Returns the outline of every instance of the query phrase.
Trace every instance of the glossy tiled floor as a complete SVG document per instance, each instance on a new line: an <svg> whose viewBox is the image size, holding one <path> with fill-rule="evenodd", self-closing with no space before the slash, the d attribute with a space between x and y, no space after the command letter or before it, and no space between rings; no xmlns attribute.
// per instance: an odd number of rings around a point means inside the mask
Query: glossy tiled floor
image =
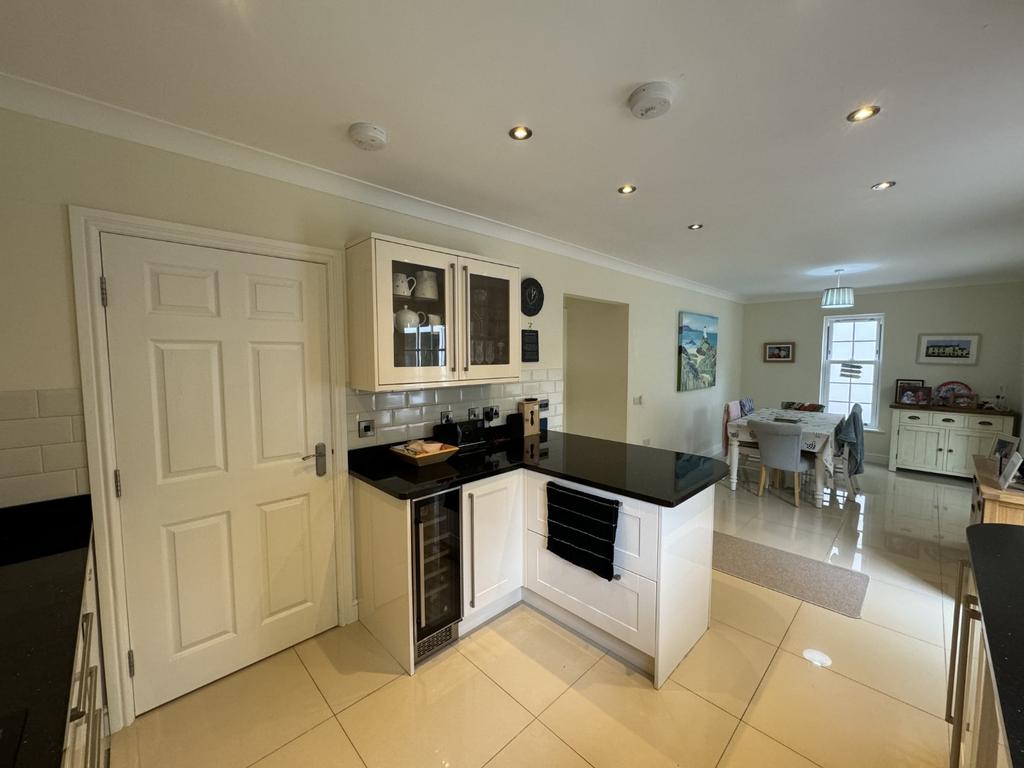
<svg viewBox="0 0 1024 768"><path fill-rule="evenodd" d="M633 766L693 766L697 768L790 768L864 766L942 766L946 761L948 730L942 718L948 593L963 542L970 487L870 468L857 498L839 497L818 512L809 502L797 512L786 494L758 499L745 488L720 491L715 526L730 533L867 572L872 577L862 619L851 619L715 572L711 628L659 692L646 677L529 608L520 605L423 666L415 677L407 677L360 624L337 628L147 714L115 737L113 768L179 766L360 768L456 766L586 768ZM813 666L800 655L806 647L826 651L834 662L829 669Z"/></svg>

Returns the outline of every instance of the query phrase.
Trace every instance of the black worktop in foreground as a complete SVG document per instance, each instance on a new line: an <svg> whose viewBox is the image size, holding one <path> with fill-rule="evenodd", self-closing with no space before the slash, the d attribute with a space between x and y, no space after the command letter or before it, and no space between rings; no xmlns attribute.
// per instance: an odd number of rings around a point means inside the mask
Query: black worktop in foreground
<svg viewBox="0 0 1024 768"><path fill-rule="evenodd" d="M349 474L398 499L414 499L521 468L665 507L674 507L728 475L728 466L723 462L706 456L630 444L548 430L544 441L533 438L516 438L488 443L486 448L464 449L444 463L418 468L405 463L384 446L349 450Z"/></svg>
<svg viewBox="0 0 1024 768"><path fill-rule="evenodd" d="M60 766L78 633L91 525L90 497L85 495L2 509L5 518L4 535L0 540L0 723L0 765L8 766L16 749L16 768L55 768Z"/></svg>
<svg viewBox="0 0 1024 768"><path fill-rule="evenodd" d="M977 587L979 603L988 643L989 657L1013 768L1024 768L1024 526L1001 524L976 524L966 528L971 562Z"/></svg>

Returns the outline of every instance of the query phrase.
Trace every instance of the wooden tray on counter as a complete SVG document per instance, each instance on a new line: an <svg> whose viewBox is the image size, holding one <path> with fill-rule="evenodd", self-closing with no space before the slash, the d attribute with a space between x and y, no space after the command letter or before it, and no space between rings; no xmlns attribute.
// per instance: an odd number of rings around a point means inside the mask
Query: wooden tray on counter
<svg viewBox="0 0 1024 768"><path fill-rule="evenodd" d="M448 444L442 444L442 448L438 451L431 453L416 454L405 450L404 446L391 446L389 450L400 459L408 463L418 467L427 466L443 462L458 452L459 448Z"/></svg>

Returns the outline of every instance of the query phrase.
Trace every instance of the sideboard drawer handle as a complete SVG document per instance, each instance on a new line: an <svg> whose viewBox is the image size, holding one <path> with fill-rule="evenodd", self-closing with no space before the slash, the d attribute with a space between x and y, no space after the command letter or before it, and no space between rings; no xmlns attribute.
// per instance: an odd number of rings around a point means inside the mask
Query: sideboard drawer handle
<svg viewBox="0 0 1024 768"><path fill-rule="evenodd" d="M953 423L955 420L951 418L943 418L942 421L946 423Z"/></svg>
<svg viewBox="0 0 1024 768"><path fill-rule="evenodd" d="M908 420L920 420L920 417L918 416L910 415L912 416L908 416Z"/></svg>
<svg viewBox="0 0 1024 768"><path fill-rule="evenodd" d="M979 421L979 425L988 426L993 426L993 422L986 420L981 420L983 421Z"/></svg>

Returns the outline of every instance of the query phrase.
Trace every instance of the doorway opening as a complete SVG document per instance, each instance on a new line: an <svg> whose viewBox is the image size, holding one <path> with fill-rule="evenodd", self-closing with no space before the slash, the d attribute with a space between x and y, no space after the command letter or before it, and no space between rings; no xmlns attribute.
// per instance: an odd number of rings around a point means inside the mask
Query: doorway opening
<svg viewBox="0 0 1024 768"><path fill-rule="evenodd" d="M565 432L625 442L627 433L629 308L627 304L573 296L564 296L564 322Z"/></svg>

